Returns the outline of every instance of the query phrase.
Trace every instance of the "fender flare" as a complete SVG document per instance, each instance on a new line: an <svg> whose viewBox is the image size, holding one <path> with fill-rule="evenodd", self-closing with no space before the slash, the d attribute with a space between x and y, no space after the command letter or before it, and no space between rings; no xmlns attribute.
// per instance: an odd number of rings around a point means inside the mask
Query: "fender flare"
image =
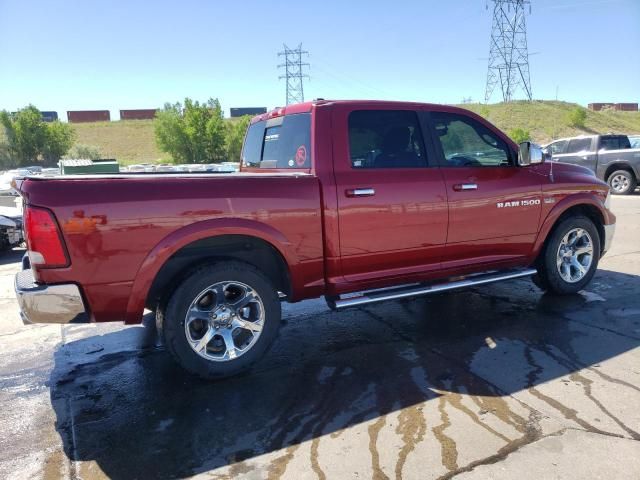
<svg viewBox="0 0 640 480"><path fill-rule="evenodd" d="M634 165L627 160L621 159L617 159L610 162L603 166L605 167L603 173L602 173L604 181L607 182L607 173L609 170L612 174L616 169L625 170L630 170L635 175L636 179L640 179L640 165Z"/></svg>
<svg viewBox="0 0 640 480"><path fill-rule="evenodd" d="M587 206L596 208L602 217L604 226L611 223L609 214L600 200L594 195L590 193L577 193L564 198L552 208L540 226L538 235L534 244L531 257L533 261L536 259L551 231L560 217L568 210L573 207L580 206Z"/></svg>
<svg viewBox="0 0 640 480"><path fill-rule="evenodd" d="M268 243L282 256L289 267L292 284L295 284L295 269L290 267L297 264L298 260L292 245L282 233L269 225L253 220L237 218L222 218L202 221L184 226L172 232L160 241L156 245L146 257L137 272L132 286L126 312L125 323L130 324L140 323L148 293L155 278L162 267L177 251L190 244L202 239L224 235L244 235L260 239Z"/></svg>

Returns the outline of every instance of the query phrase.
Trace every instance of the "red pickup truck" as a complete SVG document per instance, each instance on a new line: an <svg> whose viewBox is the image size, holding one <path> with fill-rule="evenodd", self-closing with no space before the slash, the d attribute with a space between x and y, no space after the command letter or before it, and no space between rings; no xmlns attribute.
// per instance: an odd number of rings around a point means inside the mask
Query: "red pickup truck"
<svg viewBox="0 0 640 480"><path fill-rule="evenodd" d="M140 323L145 308L155 311L160 334L176 360L189 371L207 378L227 376L246 369L259 359L277 335L282 301L295 302L324 295L334 309L532 275L540 288L560 294L578 292L593 278L599 260L611 244L616 220L609 208L609 187L582 166L545 162L541 149L526 142L518 146L484 119L464 109L438 105L398 102L317 100L272 111L251 120L243 148L240 174L159 174L26 178L21 184L28 251L15 286L25 323L57 323L123 321L128 324Z"/></svg>

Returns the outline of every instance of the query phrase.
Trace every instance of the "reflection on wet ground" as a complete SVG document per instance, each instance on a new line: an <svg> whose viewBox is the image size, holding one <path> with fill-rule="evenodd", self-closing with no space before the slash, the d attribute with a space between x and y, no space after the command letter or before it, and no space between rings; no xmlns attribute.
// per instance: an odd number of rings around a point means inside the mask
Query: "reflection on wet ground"
<svg viewBox="0 0 640 480"><path fill-rule="evenodd" d="M640 440L640 311L635 300L640 284L638 276L600 270L588 293L561 299L542 295L527 279L436 296L360 308L336 314L313 302L288 307L278 340L263 361L248 375L210 384L185 375L155 343L152 327L134 327L87 337L82 326L65 326L65 344L56 350L50 380L50 399L66 455L72 460L73 474L86 479L103 474L113 478L170 478L197 474L225 478L446 478L480 464L495 462L532 441L572 428L613 436Z"/></svg>

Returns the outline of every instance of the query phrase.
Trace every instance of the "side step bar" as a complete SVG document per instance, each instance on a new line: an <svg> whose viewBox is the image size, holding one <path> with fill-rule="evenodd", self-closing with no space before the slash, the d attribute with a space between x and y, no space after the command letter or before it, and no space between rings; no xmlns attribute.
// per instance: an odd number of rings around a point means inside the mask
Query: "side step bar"
<svg viewBox="0 0 640 480"><path fill-rule="evenodd" d="M341 310L345 308L380 302L388 300L405 298L423 295L466 287L491 283L506 280L530 276L537 273L536 269L518 269L520 270L496 271L469 275L457 280L443 283L426 285L422 284L413 284L403 287L398 287L387 289L382 289L367 291L334 299L327 298L327 302L330 308L334 310Z"/></svg>

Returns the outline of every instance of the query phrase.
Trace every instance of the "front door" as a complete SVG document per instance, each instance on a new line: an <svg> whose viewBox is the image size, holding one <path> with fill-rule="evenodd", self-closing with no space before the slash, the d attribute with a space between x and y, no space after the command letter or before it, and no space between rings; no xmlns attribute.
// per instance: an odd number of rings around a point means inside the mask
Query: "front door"
<svg viewBox="0 0 640 480"><path fill-rule="evenodd" d="M559 162L580 165L588 168L594 172L596 171L597 163L596 145L595 144L597 137L579 137L568 140L565 148L554 153L552 148L552 159Z"/></svg>
<svg viewBox="0 0 640 480"><path fill-rule="evenodd" d="M348 282L364 283L371 281L418 275L439 269L441 256L446 240L448 215L445 189L441 171L434 158L430 158L424 142L419 112L411 110L386 109L377 104L355 110L350 106L337 104L333 110L334 158L340 237L340 259L343 277Z"/></svg>
<svg viewBox="0 0 640 480"><path fill-rule="evenodd" d="M488 124L481 120L464 114L444 111L434 111L430 114L433 133L445 181L449 205L449 222L446 248L443 257L443 269L477 264L516 260L529 254L537 235L541 209L541 187L543 177L536 167L518 167L516 160L516 154L502 136Z"/></svg>

